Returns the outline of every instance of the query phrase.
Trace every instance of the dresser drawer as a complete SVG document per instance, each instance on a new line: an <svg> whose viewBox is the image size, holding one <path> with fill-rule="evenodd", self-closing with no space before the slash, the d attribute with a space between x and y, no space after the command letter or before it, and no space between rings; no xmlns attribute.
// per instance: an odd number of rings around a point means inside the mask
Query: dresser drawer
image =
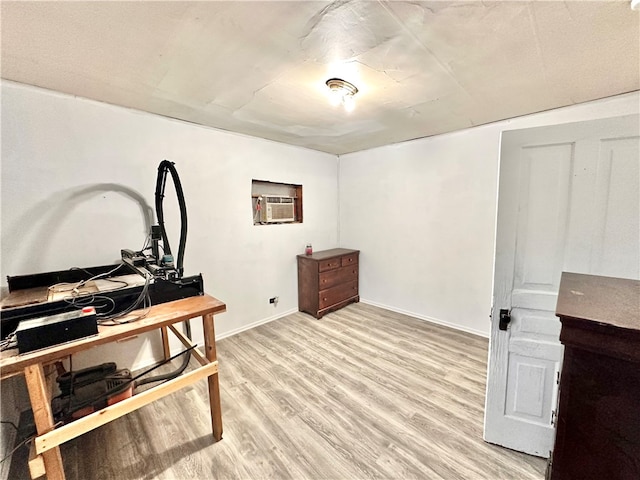
<svg viewBox="0 0 640 480"><path fill-rule="evenodd" d="M358 295L358 282L356 280L333 287L319 292L319 309L321 310Z"/></svg>
<svg viewBox="0 0 640 480"><path fill-rule="evenodd" d="M341 264L342 266L357 265L358 261L358 253L354 253L352 254L343 256L341 259Z"/></svg>
<svg viewBox="0 0 640 480"><path fill-rule="evenodd" d="M319 272L322 272L330 270L335 269L341 266L341 257L333 257L335 258L331 258L324 260L319 261L319 266L318 264Z"/></svg>
<svg viewBox="0 0 640 480"><path fill-rule="evenodd" d="M358 279L358 271L357 264L353 266L347 266L323 272L319 274L319 290L323 290L351 281Z"/></svg>

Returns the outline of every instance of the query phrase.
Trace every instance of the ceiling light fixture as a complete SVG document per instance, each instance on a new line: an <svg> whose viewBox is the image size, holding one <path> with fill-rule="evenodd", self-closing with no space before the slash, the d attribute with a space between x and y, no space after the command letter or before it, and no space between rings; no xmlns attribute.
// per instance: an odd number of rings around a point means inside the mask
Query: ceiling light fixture
<svg viewBox="0 0 640 480"><path fill-rule="evenodd" d="M640 0L631 0L631 9L636 11L640 11Z"/></svg>
<svg viewBox="0 0 640 480"><path fill-rule="evenodd" d="M344 80L337 78L332 78L326 81L326 85L329 87L331 103L335 106L342 104L347 111L351 111L355 108L354 96L359 90L352 84Z"/></svg>

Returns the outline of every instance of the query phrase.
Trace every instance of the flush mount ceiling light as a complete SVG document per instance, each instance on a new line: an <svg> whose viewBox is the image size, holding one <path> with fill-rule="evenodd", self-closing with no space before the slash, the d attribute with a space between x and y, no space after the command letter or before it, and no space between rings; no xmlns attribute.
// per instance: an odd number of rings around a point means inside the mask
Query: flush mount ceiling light
<svg viewBox="0 0 640 480"><path fill-rule="evenodd" d="M355 104L353 97L359 90L352 84L344 80L337 78L332 78L326 81L326 85L329 87L331 103L335 106L342 104L347 111L353 111Z"/></svg>

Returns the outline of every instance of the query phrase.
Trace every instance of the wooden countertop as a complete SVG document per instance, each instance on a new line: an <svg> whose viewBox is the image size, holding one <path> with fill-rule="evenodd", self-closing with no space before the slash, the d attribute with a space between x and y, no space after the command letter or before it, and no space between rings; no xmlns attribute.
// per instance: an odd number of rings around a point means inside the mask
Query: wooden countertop
<svg viewBox="0 0 640 480"><path fill-rule="evenodd" d="M356 253L360 250L356 250L341 248L336 248L327 250L315 252L311 255L307 255L303 254L297 255L298 257L307 258L315 260L323 260L334 257L349 254Z"/></svg>
<svg viewBox="0 0 640 480"><path fill-rule="evenodd" d="M17 349L5 350L0 356L0 376L3 378L12 374L19 373L28 365L50 362L92 347L130 337L189 319L208 314L214 314L226 311L226 305L219 300L206 294L201 296L196 296L152 306L145 317L132 322L113 326L99 326L97 335L91 336L39 350L22 354L17 354ZM138 310L131 313L131 317L138 315L142 311Z"/></svg>
<svg viewBox="0 0 640 480"><path fill-rule="evenodd" d="M556 311L556 315L560 317L568 317L596 322L627 329L640 330L640 281L636 280L563 272L561 280Z"/></svg>
<svg viewBox="0 0 640 480"><path fill-rule="evenodd" d="M640 281L636 280L563 272L560 285L556 313L562 323L560 339L564 346L578 348L600 354L640 363Z"/></svg>

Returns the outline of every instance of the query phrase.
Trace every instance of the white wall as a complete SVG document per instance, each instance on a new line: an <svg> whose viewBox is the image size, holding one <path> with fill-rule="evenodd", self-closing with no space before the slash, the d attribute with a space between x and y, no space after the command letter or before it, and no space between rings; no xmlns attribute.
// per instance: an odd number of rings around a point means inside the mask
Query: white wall
<svg viewBox="0 0 640 480"><path fill-rule="evenodd" d="M297 309L297 276L296 257L310 241L317 250L337 246L337 158L332 155L198 126L10 82L2 82L2 111L1 272L4 286L6 276L115 263L122 248L140 249L146 237L150 215L155 223L154 192L158 165L162 159L174 160L181 179L187 203L189 227L185 257L185 275L203 273L206 292L226 302L227 312L216 317L216 331L219 338ZM252 220L251 179L303 184L304 224L254 226ZM149 363L161 352L158 334L108 347L79 357L74 367L110 360L135 368ZM164 206L173 252L177 253L180 220L173 185L169 180ZM195 341L202 341L200 321L194 322ZM280 296L276 307L267 303L271 296Z"/></svg>
<svg viewBox="0 0 640 480"><path fill-rule="evenodd" d="M339 231L340 246L361 249L360 278L360 294L363 301L486 336L489 332L492 292L496 205L501 131L587 120L637 113L640 108L640 96L636 93L628 94L442 135L340 156L339 173L340 217Z"/></svg>

